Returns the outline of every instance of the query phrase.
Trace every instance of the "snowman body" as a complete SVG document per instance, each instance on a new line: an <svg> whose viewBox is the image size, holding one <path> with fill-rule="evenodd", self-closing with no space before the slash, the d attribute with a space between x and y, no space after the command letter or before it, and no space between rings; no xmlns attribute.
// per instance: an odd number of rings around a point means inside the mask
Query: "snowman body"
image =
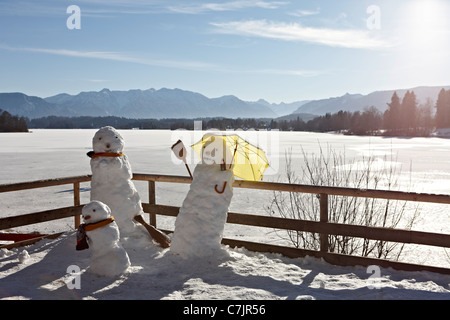
<svg viewBox="0 0 450 320"><path fill-rule="evenodd" d="M82 213L84 221L88 224L85 227L87 240L91 254L90 259L89 271L100 276L108 276L112 277L117 276L125 272L130 265L130 261L127 253L120 242L120 232L117 225L111 216L111 212L108 206L101 202L97 201L92 201L83 208Z"/></svg>
<svg viewBox="0 0 450 320"><path fill-rule="evenodd" d="M94 136L93 141L94 154L90 162L92 171L91 188L91 195L90 200L98 200L108 205L122 233L128 234L134 231L135 225L133 218L143 213L141 199L132 181L132 172L130 164L126 155L122 153L124 145L124 141L120 134L112 127L102 127Z"/></svg>
<svg viewBox="0 0 450 320"><path fill-rule="evenodd" d="M222 249L221 242L227 217L228 210L233 194L232 186L234 181L234 176L231 169L224 169L223 153L218 157L210 156L214 146L205 149L202 163L197 164L193 174L193 181L180 209L175 224L175 228L171 243L170 251L184 258L196 258L205 259L226 256L226 252ZM220 153L212 152L212 155Z"/></svg>

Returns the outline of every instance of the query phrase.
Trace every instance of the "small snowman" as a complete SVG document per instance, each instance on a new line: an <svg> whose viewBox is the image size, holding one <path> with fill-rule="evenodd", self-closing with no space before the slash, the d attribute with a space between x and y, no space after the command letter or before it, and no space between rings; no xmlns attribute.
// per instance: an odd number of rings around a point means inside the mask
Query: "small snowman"
<svg viewBox="0 0 450 320"><path fill-rule="evenodd" d="M133 220L136 216L143 214L141 199L132 181L132 171L127 156L123 154L124 140L117 130L110 126L106 126L97 131L92 139L93 150L87 154L91 159L92 180L91 181L91 195L90 200L98 200L108 205L122 233L128 235L134 231L136 226Z"/></svg>
<svg viewBox="0 0 450 320"><path fill-rule="evenodd" d="M120 242L120 234L119 229L116 223L109 207L100 201L92 201L82 208L82 215L85 222L78 228L77 250L81 250L89 248L91 250L89 271L100 276L107 276L112 277L117 276L125 272L130 265L130 261L127 253Z"/></svg>
<svg viewBox="0 0 450 320"><path fill-rule="evenodd" d="M228 257L226 251L222 249L221 242L229 206L233 195L232 185L234 181L232 154L226 147L223 139L213 137L204 145L202 153L202 162L196 165L193 175L193 181L180 209L175 224L175 228L171 242L170 251L186 259L196 258L205 259L214 259Z"/></svg>

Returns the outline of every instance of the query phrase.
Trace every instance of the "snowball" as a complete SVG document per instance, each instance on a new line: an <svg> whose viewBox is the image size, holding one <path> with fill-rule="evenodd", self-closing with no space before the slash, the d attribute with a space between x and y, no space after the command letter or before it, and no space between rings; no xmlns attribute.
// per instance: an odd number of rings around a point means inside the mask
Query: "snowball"
<svg viewBox="0 0 450 320"><path fill-rule="evenodd" d="M18 258L20 263L25 263L30 257L29 253L25 250L21 251L18 255Z"/></svg>

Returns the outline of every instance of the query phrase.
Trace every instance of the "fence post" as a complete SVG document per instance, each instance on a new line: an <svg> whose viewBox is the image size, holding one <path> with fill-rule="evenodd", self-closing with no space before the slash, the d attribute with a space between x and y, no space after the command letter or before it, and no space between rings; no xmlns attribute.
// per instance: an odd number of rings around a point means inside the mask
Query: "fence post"
<svg viewBox="0 0 450 320"><path fill-rule="evenodd" d="M156 188L155 181L150 181L149 179L148 184L149 202L149 204L156 204ZM155 227L156 227L156 214L154 213L150 213L150 219L149 224Z"/></svg>
<svg viewBox="0 0 450 320"><path fill-rule="evenodd" d="M328 195L326 194L321 194L319 195L320 203L320 222L323 223L327 223L328 221ZM320 234L320 251L323 252L328 252L328 234Z"/></svg>
<svg viewBox="0 0 450 320"><path fill-rule="evenodd" d="M73 183L74 199L74 206L79 206L80 204L80 183L81 182L77 181ZM76 215L75 217L74 215L75 230L77 230L80 225L81 222L80 215Z"/></svg>

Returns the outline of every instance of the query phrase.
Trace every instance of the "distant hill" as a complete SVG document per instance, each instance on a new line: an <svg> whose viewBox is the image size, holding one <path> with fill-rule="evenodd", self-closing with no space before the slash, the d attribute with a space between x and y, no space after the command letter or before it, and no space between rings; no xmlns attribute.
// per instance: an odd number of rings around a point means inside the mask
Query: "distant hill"
<svg viewBox="0 0 450 320"><path fill-rule="evenodd" d="M77 95L72 95L62 94L46 98L46 101L68 109L80 116L115 116L131 118L153 118L157 119L170 118L223 117L241 118L250 117L273 117L277 115L270 109L266 106L258 104L250 104L241 100L234 96L226 96L211 99L198 93L177 89L171 89L163 88L158 90L152 89L145 90L111 91L108 89L104 89L98 92L82 92Z"/></svg>
<svg viewBox="0 0 450 320"><path fill-rule="evenodd" d="M293 112L294 114L301 113L308 113L320 115L324 115L327 113L335 113L341 110L354 112L363 110L366 108L373 106L383 112L388 108L387 103L391 101L391 98L394 92L397 92L398 96L402 99L407 90L415 92L418 103L425 103L427 98L431 98L434 104L436 102L439 92L442 88L450 89L450 86L443 86L427 87L423 86L414 88L383 91L378 91L365 95L348 93L343 96L325 99L311 101L302 105Z"/></svg>
<svg viewBox="0 0 450 320"><path fill-rule="evenodd" d="M72 115L70 111L48 102L41 98L33 96L29 96L22 93L17 92L15 93L0 93L0 108L8 112L13 115L24 116L30 118L34 118L53 115L60 116L67 116Z"/></svg>
<svg viewBox="0 0 450 320"><path fill-rule="evenodd" d="M310 102L310 100L306 100L298 101L290 103L286 103L282 102L278 104L274 103L270 103L263 99L259 99L258 101L254 102L249 102L252 103L264 105L270 108L271 109L280 117L286 116L292 113L303 105L309 102Z"/></svg>
<svg viewBox="0 0 450 320"><path fill-rule="evenodd" d="M104 89L98 92L82 92L76 95L71 95L64 93L43 99L38 97L28 96L22 93L0 93L0 108L16 115L27 117L31 119L52 115L59 116L112 116L132 118L151 118L155 119L170 118L224 117L235 118L273 118L279 116L271 108L264 104L243 101L232 95L215 98L209 98L198 93L177 89L169 89L163 88L158 90L153 89L143 90L115 91Z"/></svg>

